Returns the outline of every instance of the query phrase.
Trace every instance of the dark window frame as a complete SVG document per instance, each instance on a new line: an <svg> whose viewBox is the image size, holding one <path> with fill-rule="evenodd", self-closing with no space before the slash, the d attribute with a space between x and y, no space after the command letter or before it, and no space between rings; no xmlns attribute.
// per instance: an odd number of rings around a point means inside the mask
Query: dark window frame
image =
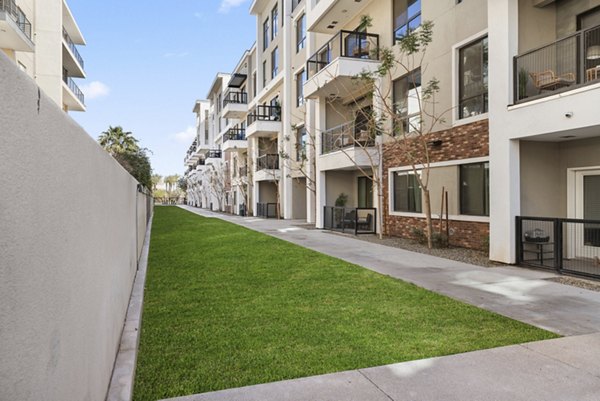
<svg viewBox="0 0 600 401"><path fill-rule="evenodd" d="M408 171L395 171L392 176L393 198L391 203L393 212L406 213L422 213L422 191L414 172ZM395 181L401 177L406 177L406 194L405 192L407 208L403 209L400 208L397 197L398 196L397 181ZM421 191L418 196L417 195L417 191ZM412 180L408 178L412 176Z"/></svg>
<svg viewBox="0 0 600 401"><path fill-rule="evenodd" d="M396 0L394 0L392 6L392 13L393 39L393 43L399 40L409 32L416 30L421 25L422 5L421 0L414 0L413 4L417 2L419 8L417 12L412 15L408 15L409 10L411 5L408 3L405 9L404 7L402 12L398 12L396 8ZM397 20L401 18L405 14L407 19L401 25L397 25ZM405 28L405 33L399 36L398 32L402 30ZM416 26L415 26L414 22L418 22ZM407 2L411 0L406 0Z"/></svg>
<svg viewBox="0 0 600 401"><path fill-rule="evenodd" d="M476 216L489 217L490 213L490 205L489 185L490 181L489 174L489 162L479 162L477 163L460 164L459 169L459 212L461 215ZM479 211L467 210L467 207L464 203L467 197L465 193L465 188L469 189L468 186L464 184L465 177L464 168L468 167L477 166L477 165L481 166L481 170L483 171L482 182L481 184L484 190L481 195L483 198L482 200L483 210Z"/></svg>
<svg viewBox="0 0 600 401"><path fill-rule="evenodd" d="M489 43L487 35L468 43L458 49L458 57L459 61L458 70L458 120L473 117L487 113L489 109L489 87L484 77L489 81L489 47L487 52L483 51L485 47L484 42ZM463 52L471 47L477 45L480 44L482 49L480 56L481 72L481 86L486 88L479 93L465 98L465 87L464 78L465 74L464 65L464 59ZM478 99L479 97L481 101L481 112L473 114L473 112L468 115L464 114L464 107L465 103Z"/></svg>

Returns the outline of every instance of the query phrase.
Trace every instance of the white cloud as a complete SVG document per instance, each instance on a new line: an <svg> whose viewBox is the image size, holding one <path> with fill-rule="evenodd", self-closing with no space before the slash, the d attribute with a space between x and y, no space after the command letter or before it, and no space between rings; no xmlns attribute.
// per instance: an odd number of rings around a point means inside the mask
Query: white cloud
<svg viewBox="0 0 600 401"><path fill-rule="evenodd" d="M186 144L191 144L191 143L196 136L197 132L195 127L191 126L188 126L184 131L171 135L171 138L175 140L176 142Z"/></svg>
<svg viewBox="0 0 600 401"><path fill-rule="evenodd" d="M220 13L227 13L233 8L239 7L242 4L247 2L247 0L222 0L220 5L219 12Z"/></svg>
<svg viewBox="0 0 600 401"><path fill-rule="evenodd" d="M81 89L87 99L94 99L103 97L108 96L110 92L110 88L105 84L99 81L94 81L81 85Z"/></svg>

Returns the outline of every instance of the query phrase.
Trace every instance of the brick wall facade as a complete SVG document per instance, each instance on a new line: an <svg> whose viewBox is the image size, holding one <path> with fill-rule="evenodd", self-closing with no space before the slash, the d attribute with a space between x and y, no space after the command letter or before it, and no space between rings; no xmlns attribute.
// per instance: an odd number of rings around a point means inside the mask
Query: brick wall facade
<svg viewBox="0 0 600 401"><path fill-rule="evenodd" d="M441 140L442 144L438 146L429 146L429 156L432 163L445 161L458 160L480 157L485 157L489 155L489 136L488 119L437 132L428 134L427 141ZM426 226L424 218L393 216L389 214L389 169L409 165L411 160L406 157L407 152L405 147L400 146L396 143L384 145L383 157L384 231L386 235L414 238L413 233L414 228L418 228L424 231ZM450 220L449 224L450 230L450 245L483 250L486 248L489 235L489 223ZM410 152L418 157L422 157L424 152L420 149L416 142ZM439 221L434 221L434 230L439 229Z"/></svg>

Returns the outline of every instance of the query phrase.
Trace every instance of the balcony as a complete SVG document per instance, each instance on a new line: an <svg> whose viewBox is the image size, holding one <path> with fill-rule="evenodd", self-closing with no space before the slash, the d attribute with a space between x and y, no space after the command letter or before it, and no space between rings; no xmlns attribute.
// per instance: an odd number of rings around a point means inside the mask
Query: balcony
<svg viewBox="0 0 600 401"><path fill-rule="evenodd" d="M276 136L282 130L281 113L281 106L259 105L248 114L246 134L247 138L254 136L257 137L265 137Z"/></svg>
<svg viewBox="0 0 600 401"><path fill-rule="evenodd" d="M376 222L377 210L374 208L351 208L332 206L324 206L323 223L324 229L333 231L348 232L355 235L364 234L376 234Z"/></svg>
<svg viewBox="0 0 600 401"><path fill-rule="evenodd" d="M281 174L279 162L279 154L265 154L260 156L256 160L256 172L254 175L254 181L277 181L281 179Z"/></svg>
<svg viewBox="0 0 600 401"><path fill-rule="evenodd" d="M217 149L217 150L208 150L205 156L206 164L212 164L216 162L221 160L222 156L222 151Z"/></svg>
<svg viewBox="0 0 600 401"><path fill-rule="evenodd" d="M225 118L234 119L243 119L248 111L248 96L247 92L239 91L235 90L231 90L227 92L223 101L223 114Z"/></svg>
<svg viewBox="0 0 600 401"><path fill-rule="evenodd" d="M352 20L358 17L360 13L372 0L339 1L337 0L319 0L314 6L307 16L307 23L308 31L324 33L331 33L335 26L344 26Z"/></svg>
<svg viewBox="0 0 600 401"><path fill-rule="evenodd" d="M230 128L223 136L223 152L228 152L242 150L247 149L246 133L244 128Z"/></svg>
<svg viewBox="0 0 600 401"><path fill-rule="evenodd" d="M0 48L9 49L17 51L29 52L33 52L35 47L32 38L32 25L25 14L16 4L15 0L0 0Z"/></svg>
<svg viewBox="0 0 600 401"><path fill-rule="evenodd" d="M525 53L515 57L514 62L514 95L516 103L522 103L575 89L584 86L600 82L600 26L586 30L580 31L552 43Z"/></svg>
<svg viewBox="0 0 600 401"><path fill-rule="evenodd" d="M85 111L85 101L83 92L79 88L71 77L67 76L63 76L63 103L67 106L68 110L73 111Z"/></svg>
<svg viewBox="0 0 600 401"><path fill-rule="evenodd" d="M76 45L69 35L65 28L63 28L63 67L69 71L69 75L80 78L85 78L84 66L84 62L78 50Z"/></svg>
<svg viewBox="0 0 600 401"><path fill-rule="evenodd" d="M344 98L356 93L365 84L354 78L362 72L374 72L379 66L379 35L353 31L340 31L335 36L307 60L307 81L304 85L304 98L312 98L325 97L333 95Z"/></svg>
<svg viewBox="0 0 600 401"><path fill-rule="evenodd" d="M361 168L378 165L379 155L374 136L370 134L369 130L362 124L357 124L351 122L330 129L322 133L321 138L321 155L319 159L319 168L323 171L329 170L352 169Z"/></svg>

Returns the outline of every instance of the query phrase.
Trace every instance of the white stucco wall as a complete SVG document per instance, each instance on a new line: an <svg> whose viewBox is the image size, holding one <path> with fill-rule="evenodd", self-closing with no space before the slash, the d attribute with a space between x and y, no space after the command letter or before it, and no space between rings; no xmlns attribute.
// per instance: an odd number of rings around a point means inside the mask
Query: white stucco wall
<svg viewBox="0 0 600 401"><path fill-rule="evenodd" d="M136 224L136 181L79 126L52 101L39 91L33 80L0 53L0 400L101 401L105 399L137 265L136 238L144 235L145 224ZM138 214L145 215L144 202L139 202Z"/></svg>

